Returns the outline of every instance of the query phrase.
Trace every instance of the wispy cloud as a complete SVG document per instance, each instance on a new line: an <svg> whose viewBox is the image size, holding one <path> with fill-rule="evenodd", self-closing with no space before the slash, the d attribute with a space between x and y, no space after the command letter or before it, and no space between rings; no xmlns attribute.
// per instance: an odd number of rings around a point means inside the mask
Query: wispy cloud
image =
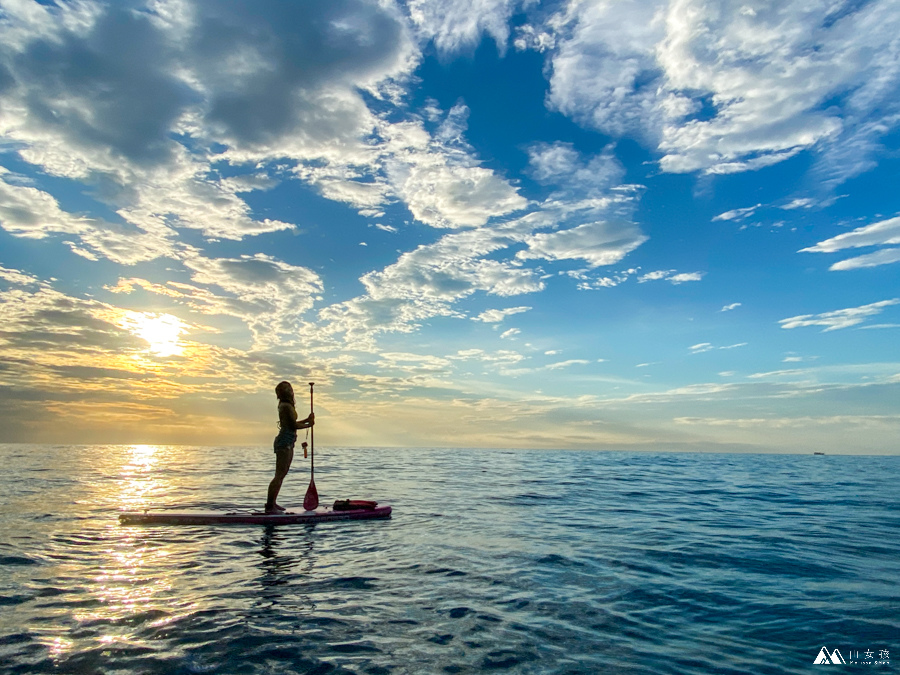
<svg viewBox="0 0 900 675"><path fill-rule="evenodd" d="M678 273L674 270L659 270L646 273L638 277L638 282L643 283L649 281L664 280L668 281L674 285L678 285L682 283L701 280L705 273L704 272Z"/></svg>
<svg viewBox="0 0 900 675"><path fill-rule="evenodd" d="M900 245L900 217L896 217L871 224L820 242L812 246L800 250L800 252L808 252L831 253L853 248ZM830 270L848 270L882 265L900 261L900 247L896 248L882 248L876 252L843 260L835 263L831 266Z"/></svg>
<svg viewBox="0 0 900 675"><path fill-rule="evenodd" d="M750 216L756 212L756 210L762 206L762 204L756 204L756 205L749 207L735 209L724 212L712 218L712 221L727 221L743 219Z"/></svg>
<svg viewBox="0 0 900 675"><path fill-rule="evenodd" d="M720 350L727 350L747 346L748 343L744 342L717 347L710 343L705 342L694 345L688 348L692 354L696 354L710 351L715 349Z"/></svg>
<svg viewBox="0 0 900 675"><path fill-rule="evenodd" d="M782 328L789 329L811 326L824 326L823 332L827 332L859 325L870 317L880 314L885 308L893 305L900 304L900 299L891 299L851 308L847 308L819 314L802 315L788 318L778 321Z"/></svg>
<svg viewBox="0 0 900 675"><path fill-rule="evenodd" d="M472 318L472 320L488 323L501 323L506 317L528 311L533 308L526 306L520 306L503 309L493 309L487 310Z"/></svg>
<svg viewBox="0 0 900 675"><path fill-rule="evenodd" d="M545 366L545 369L550 370L556 370L570 367L574 365L585 365L590 363L590 361L582 359L570 359L568 360L562 361L549 364Z"/></svg>

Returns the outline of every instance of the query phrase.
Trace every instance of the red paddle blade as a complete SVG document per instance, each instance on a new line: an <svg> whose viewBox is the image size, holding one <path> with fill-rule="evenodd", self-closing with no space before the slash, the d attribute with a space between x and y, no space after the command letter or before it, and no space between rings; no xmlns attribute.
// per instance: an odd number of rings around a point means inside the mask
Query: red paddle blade
<svg viewBox="0 0 900 675"><path fill-rule="evenodd" d="M314 481L312 478L310 483L303 502L304 509L309 511L314 510L318 507L319 501L318 495Z"/></svg>

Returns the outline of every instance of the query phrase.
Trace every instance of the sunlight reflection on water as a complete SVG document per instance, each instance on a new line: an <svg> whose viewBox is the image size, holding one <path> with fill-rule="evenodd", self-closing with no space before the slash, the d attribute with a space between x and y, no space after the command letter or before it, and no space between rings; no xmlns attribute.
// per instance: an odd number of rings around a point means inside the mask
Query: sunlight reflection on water
<svg viewBox="0 0 900 675"><path fill-rule="evenodd" d="M394 520L290 527L124 527L115 521L120 510L259 508L273 467L271 448L208 448L142 445L88 447L0 446L7 472L0 480L6 501L0 509L0 660L13 673L325 672L396 673L412 672L619 673L797 672L827 642L855 641L888 650L897 631L897 591L888 581L900 575L895 491L897 461L878 458L747 457L488 451L323 450L316 453L320 499L392 497ZM300 504L308 482L308 465L300 461L284 486L285 505Z"/></svg>

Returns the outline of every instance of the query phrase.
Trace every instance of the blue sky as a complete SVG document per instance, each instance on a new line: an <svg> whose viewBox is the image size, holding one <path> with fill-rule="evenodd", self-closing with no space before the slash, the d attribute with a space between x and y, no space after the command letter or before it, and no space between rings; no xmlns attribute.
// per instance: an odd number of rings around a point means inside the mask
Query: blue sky
<svg viewBox="0 0 900 675"><path fill-rule="evenodd" d="M278 381L317 382L318 440L326 444L895 453L900 429L900 283L900 201L896 184L900 159L900 13L891 1L817 3L440 1L233 2L189 0L100 3L3 0L0 17L0 440L45 442L270 443L275 421L273 387Z"/></svg>

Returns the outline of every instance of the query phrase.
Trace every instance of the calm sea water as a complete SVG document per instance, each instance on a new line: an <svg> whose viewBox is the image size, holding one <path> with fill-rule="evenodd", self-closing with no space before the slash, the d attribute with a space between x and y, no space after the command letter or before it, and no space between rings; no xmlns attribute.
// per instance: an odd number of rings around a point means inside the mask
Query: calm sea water
<svg viewBox="0 0 900 675"><path fill-rule="evenodd" d="M153 508L227 509L261 507L275 457L269 448L210 448L163 446L0 446L0 672L5 673L601 673L812 673L820 648L838 649L850 667L891 672L900 662L900 458L482 450L318 449L316 481L322 503L339 498L374 498L394 504L392 520L292 526L126 527L117 523L118 510ZM308 467L299 459L283 490L283 505L300 505L308 483Z"/></svg>

